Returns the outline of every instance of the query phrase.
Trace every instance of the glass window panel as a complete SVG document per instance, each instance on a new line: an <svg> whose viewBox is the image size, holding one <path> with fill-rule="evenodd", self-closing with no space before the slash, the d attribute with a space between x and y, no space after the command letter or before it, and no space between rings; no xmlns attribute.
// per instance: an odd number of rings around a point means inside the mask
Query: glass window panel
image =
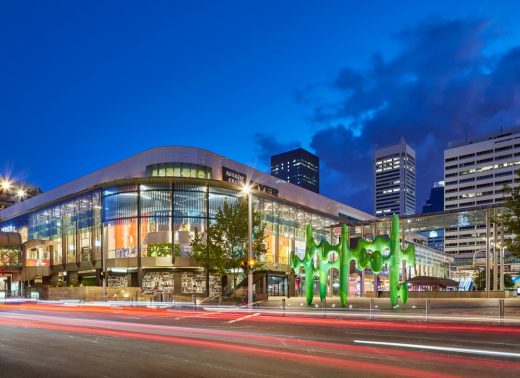
<svg viewBox="0 0 520 378"><path fill-rule="evenodd" d="M174 194L174 208L175 216L182 217L206 217L205 198L205 193L201 192L175 191Z"/></svg>
<svg viewBox="0 0 520 378"><path fill-rule="evenodd" d="M191 251L191 247L190 242L194 235L196 229L201 233L205 232L205 228L206 220L203 218L186 218L176 217L174 221L174 241L179 247L180 254L183 256L189 255Z"/></svg>
<svg viewBox="0 0 520 378"><path fill-rule="evenodd" d="M209 216L210 218L214 218L218 209L218 208L222 208L226 202L230 205L236 203L237 199L236 197L231 195L214 193L210 192L209 195Z"/></svg>
<svg viewBox="0 0 520 378"><path fill-rule="evenodd" d="M161 191L157 190L145 190L147 191L142 191L140 196L141 202L141 216L145 217L148 216L171 216L171 192L164 190Z"/></svg>
<svg viewBox="0 0 520 378"><path fill-rule="evenodd" d="M113 194L119 193L137 191L139 186L135 185L126 185L128 186L124 186L110 187L103 190L103 195L106 196Z"/></svg>
<svg viewBox="0 0 520 378"><path fill-rule="evenodd" d="M103 197L104 220L133 217L137 217L137 192L129 192L125 193L121 193L109 196Z"/></svg>
<svg viewBox="0 0 520 378"><path fill-rule="evenodd" d="M211 167L195 164L175 162L171 163L164 163L147 166L146 171L147 176L158 177L156 176L180 177L203 178L211 178ZM112 191L111 193L118 192L116 191Z"/></svg>
<svg viewBox="0 0 520 378"><path fill-rule="evenodd" d="M171 256L172 252L172 243L171 217L148 217L141 219L141 224L142 256L159 257Z"/></svg>
<svg viewBox="0 0 520 378"><path fill-rule="evenodd" d="M107 254L107 258L111 259L116 258L120 258L137 257L137 219L127 219L114 221L105 223L104 230L104 247Z"/></svg>

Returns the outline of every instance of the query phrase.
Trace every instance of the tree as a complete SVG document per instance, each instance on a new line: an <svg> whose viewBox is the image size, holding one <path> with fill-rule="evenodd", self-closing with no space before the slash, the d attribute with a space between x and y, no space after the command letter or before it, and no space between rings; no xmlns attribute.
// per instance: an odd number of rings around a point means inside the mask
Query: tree
<svg viewBox="0 0 520 378"><path fill-rule="evenodd" d="M241 268L248 257L248 208L247 201L243 200L230 203L225 202L223 206L217 209L214 221L211 222L205 233L196 232L191 241L192 251L191 255L199 265L205 269L208 282L210 272L221 274L232 273L235 285ZM253 223L252 246L254 259L257 267L261 267L262 258L266 253L264 225L258 211L253 211ZM209 295L209 285L206 285L207 295Z"/></svg>
<svg viewBox="0 0 520 378"><path fill-rule="evenodd" d="M478 290L484 290L486 286L485 283L486 280L485 269L483 270L479 270L474 272L473 280L475 285ZM514 287L514 282L511 275L506 273L505 275L504 273L504 284L505 288L510 289ZM490 273L490 287L493 287L493 271L491 268Z"/></svg>
<svg viewBox="0 0 520 378"><path fill-rule="evenodd" d="M508 252L516 256L520 256L520 187L511 188L505 184L504 188L505 208L504 212L498 216L496 221L504 225L504 230L506 235L510 235L505 238L505 242ZM520 171L516 171L516 175L520 177Z"/></svg>

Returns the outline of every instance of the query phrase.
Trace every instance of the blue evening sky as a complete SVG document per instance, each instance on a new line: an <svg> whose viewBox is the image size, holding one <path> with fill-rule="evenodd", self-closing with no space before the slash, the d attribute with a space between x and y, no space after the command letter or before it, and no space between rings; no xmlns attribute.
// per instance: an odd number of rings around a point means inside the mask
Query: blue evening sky
<svg viewBox="0 0 520 378"><path fill-rule="evenodd" d="M345 95L330 87L344 67L367 71L376 52L389 62L404 49L396 36L404 30L413 30L424 20L486 19L491 22L496 37L482 49L484 55L500 54L518 45L520 3L504 1L173 1L0 1L0 133L2 138L0 164L2 172L49 189L145 149L160 145L186 145L199 146L264 170L270 166L266 156L277 149L298 144L318 153L316 133L334 124L316 122L316 103L336 103ZM321 192L371 212L371 196L345 196L343 192L351 183L341 178L345 171L323 161L329 168L325 173L339 180L341 186L325 179ZM418 209L422 206L431 182L419 182ZM350 145L344 145L336 154L348 165ZM387 135L388 142L397 141L386 127L378 132ZM266 137L273 150L266 149ZM439 157L444 147L439 143ZM419 146L424 139L415 139ZM403 108L403 113L415 110Z"/></svg>

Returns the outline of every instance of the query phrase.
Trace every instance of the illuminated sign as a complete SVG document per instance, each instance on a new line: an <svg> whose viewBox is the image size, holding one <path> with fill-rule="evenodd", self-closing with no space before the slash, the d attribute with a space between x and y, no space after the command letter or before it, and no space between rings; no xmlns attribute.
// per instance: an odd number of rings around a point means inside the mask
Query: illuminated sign
<svg viewBox="0 0 520 378"><path fill-rule="evenodd" d="M222 167L222 180L228 182L238 185L244 185L247 181L247 175L243 173L234 170L226 167ZM252 188L255 190L267 193L278 197L279 190L266 185L252 181L250 183Z"/></svg>
<svg viewBox="0 0 520 378"><path fill-rule="evenodd" d="M244 174L226 167L222 167L222 177L223 181L230 182L237 185L242 185L246 183L247 179L247 175Z"/></svg>
<svg viewBox="0 0 520 378"><path fill-rule="evenodd" d="M13 225L7 225L9 226L5 226L1 228L0 227L0 231L5 232L16 232L16 227Z"/></svg>

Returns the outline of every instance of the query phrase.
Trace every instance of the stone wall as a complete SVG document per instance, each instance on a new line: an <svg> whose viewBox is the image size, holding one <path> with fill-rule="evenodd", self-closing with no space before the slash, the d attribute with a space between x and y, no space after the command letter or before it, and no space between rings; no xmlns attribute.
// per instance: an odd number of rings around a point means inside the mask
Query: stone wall
<svg viewBox="0 0 520 378"><path fill-rule="evenodd" d="M38 288L40 295L40 299L49 300L71 300L94 301L103 301L103 288L94 286L86 286L84 287L44 287ZM134 299L135 300L141 293L141 289L133 287L121 288L109 288L107 290L107 300L124 300L126 301Z"/></svg>

